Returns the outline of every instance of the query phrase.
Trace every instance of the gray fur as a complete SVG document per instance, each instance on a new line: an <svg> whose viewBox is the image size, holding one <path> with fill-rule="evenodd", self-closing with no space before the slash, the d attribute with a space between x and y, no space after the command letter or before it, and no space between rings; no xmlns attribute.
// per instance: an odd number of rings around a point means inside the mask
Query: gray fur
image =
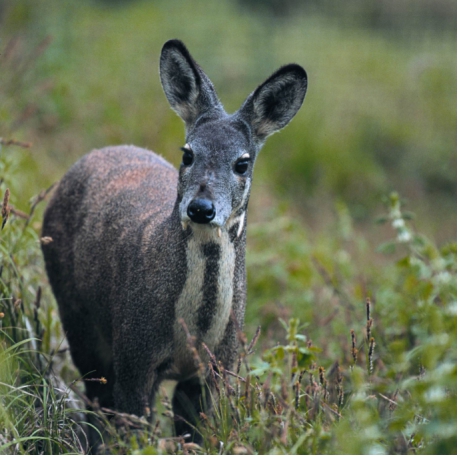
<svg viewBox="0 0 458 456"><path fill-rule="evenodd" d="M132 146L116 146L93 151L78 161L62 179L46 210L42 234L54 240L43 247L48 276L57 301L73 359L82 375L107 378L108 384L86 383L86 393L91 400L98 398L100 405L141 416L151 406L159 383L164 379L175 379L178 383L173 401L177 434L191 433L195 441L202 439L182 418L195 425L208 389L201 387L182 325L181 318L196 339L196 347L204 363L208 359L202 341L210 348L228 369L233 364L237 350L236 329L243 326L246 297L245 253L246 239L246 215L254 162L265 138L287 124L301 106L306 91L307 79L304 70L297 65L289 65L279 70L253 92L235 114L229 115L224 111L211 82L180 41L172 40L164 45L160 61L161 79L165 93L172 107L186 123L186 144L193 154L192 165L181 165L179 173L166 161L152 152ZM214 217L208 224L194 223L187 210L189 203L197 198L204 199L215 207ZM235 172L236 161L248 158L248 169L242 174Z"/></svg>

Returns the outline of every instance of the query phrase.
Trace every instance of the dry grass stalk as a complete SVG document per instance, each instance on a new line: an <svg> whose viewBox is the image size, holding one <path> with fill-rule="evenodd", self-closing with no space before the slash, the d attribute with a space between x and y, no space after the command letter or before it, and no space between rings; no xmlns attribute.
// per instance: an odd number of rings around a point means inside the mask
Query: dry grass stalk
<svg viewBox="0 0 458 456"><path fill-rule="evenodd" d="M223 365L221 361L218 361L218 370L219 374L217 373L220 377L222 381L226 391L229 396L231 396L235 394L235 390L234 389L231 385L226 374L227 374L227 372Z"/></svg>
<svg viewBox="0 0 458 456"><path fill-rule="evenodd" d="M245 380L245 378L233 372L226 369L225 370L224 369L225 373L226 374L230 376L235 378L244 382Z"/></svg>
<svg viewBox="0 0 458 456"><path fill-rule="evenodd" d="M372 318L371 317L368 321L367 319L366 328L366 333L367 341L369 342L371 339L371 330L373 322Z"/></svg>
<svg viewBox="0 0 458 456"><path fill-rule="evenodd" d="M319 379L321 386L323 386L325 381L324 374L324 367L319 367Z"/></svg>
<svg viewBox="0 0 458 456"><path fill-rule="evenodd" d="M337 403L340 408L343 404L344 399L343 382L343 378L342 371L339 365L337 367L336 384L337 382Z"/></svg>
<svg viewBox="0 0 458 456"><path fill-rule="evenodd" d="M352 346L351 350L351 354L353 359L353 364L356 365L357 361L357 355L358 351L356 347L356 339L355 332L352 328L351 331L351 344Z"/></svg>
<svg viewBox="0 0 458 456"><path fill-rule="evenodd" d="M301 370L299 374L299 375L298 381L301 385L303 377L306 371L307 370Z"/></svg>
<svg viewBox="0 0 458 456"><path fill-rule="evenodd" d="M373 370L373 358L375 347L375 339L372 337L371 336L369 347L369 355L368 353L369 359L369 374L372 374Z"/></svg>
<svg viewBox="0 0 458 456"><path fill-rule="evenodd" d="M242 355L240 354L238 358L238 361L236 370L236 374L239 375L240 373L242 361Z"/></svg>
<svg viewBox="0 0 458 456"><path fill-rule="evenodd" d="M27 226L32 217L35 210L38 204L46 199L47 196L57 184L57 182L56 182L46 189L41 191L34 199L31 206L29 213L28 219L26 223L26 227Z"/></svg>
<svg viewBox="0 0 458 456"><path fill-rule="evenodd" d="M217 431L206 414L204 412L200 412L200 414L199 414L202 421L210 428L213 433L217 434Z"/></svg>
<svg viewBox="0 0 458 456"><path fill-rule="evenodd" d="M31 142L24 142L13 139L5 140L4 138L0 138L0 144L6 146L14 145L17 146L24 148L29 148L33 145L32 144Z"/></svg>
<svg viewBox="0 0 458 456"><path fill-rule="evenodd" d="M270 393L270 387L273 373L272 375L271 371L267 376L267 377L263 384L262 383L263 397L264 398L263 405L264 409L267 409Z"/></svg>
<svg viewBox="0 0 458 456"><path fill-rule="evenodd" d="M10 213L12 214L19 218L27 220L29 219L29 215L22 211L15 208L16 207L10 206L9 205Z"/></svg>
<svg viewBox="0 0 458 456"><path fill-rule="evenodd" d="M277 415L278 413L277 408L277 404L275 396L272 392L273 391L269 391L268 396L266 396L266 404L265 409L269 411L274 415Z"/></svg>
<svg viewBox="0 0 458 456"><path fill-rule="evenodd" d="M311 369L309 372L309 383L312 388L314 384L315 383L313 373Z"/></svg>
<svg viewBox="0 0 458 456"><path fill-rule="evenodd" d="M10 192L9 188L7 188L4 195L2 209L2 229L3 229L9 217L10 209L8 202L9 203Z"/></svg>
<svg viewBox="0 0 458 456"><path fill-rule="evenodd" d="M258 326L252 340L251 341L246 351L248 355L253 353L253 349L258 340L261 333L261 326Z"/></svg>
<svg viewBox="0 0 458 456"><path fill-rule="evenodd" d="M371 318L371 301L369 297L367 297L366 300L366 312L367 320L368 322Z"/></svg>
<svg viewBox="0 0 458 456"><path fill-rule="evenodd" d="M153 435L155 436L159 436L160 432L159 425L160 427L160 420L156 420L156 421L153 431Z"/></svg>
<svg viewBox="0 0 458 456"><path fill-rule="evenodd" d="M319 378L320 384L322 388L323 396L323 400L326 401L328 400L329 396L327 381L325 377L325 371L324 367L320 367L319 370Z"/></svg>
<svg viewBox="0 0 458 456"><path fill-rule="evenodd" d="M289 414L283 423L283 425L280 440L283 445L287 446L288 442Z"/></svg>
<svg viewBox="0 0 458 456"><path fill-rule="evenodd" d="M191 335L185 322L183 319L179 319L178 322L183 328L185 332L188 346L190 350L197 369L199 373L199 377L203 380L205 372L205 367L199 355L195 345L196 338Z"/></svg>
<svg viewBox="0 0 458 456"><path fill-rule="evenodd" d="M108 383L107 379L105 377L101 377L99 378L85 378L84 381L87 382L97 382L104 385Z"/></svg>
<svg viewBox="0 0 458 456"><path fill-rule="evenodd" d="M323 389L323 399L326 403L329 400L329 396L328 383L326 379L324 380Z"/></svg>
<svg viewBox="0 0 458 456"><path fill-rule="evenodd" d="M212 381L213 384L218 395L220 394L219 382L218 381L215 369L211 362L209 362L208 365L209 368Z"/></svg>
<svg viewBox="0 0 458 456"><path fill-rule="evenodd" d="M105 407L101 407L100 410L105 413L115 416L117 426L125 426L132 429L140 429L144 427L150 427L150 423L144 418L136 415L120 412Z"/></svg>

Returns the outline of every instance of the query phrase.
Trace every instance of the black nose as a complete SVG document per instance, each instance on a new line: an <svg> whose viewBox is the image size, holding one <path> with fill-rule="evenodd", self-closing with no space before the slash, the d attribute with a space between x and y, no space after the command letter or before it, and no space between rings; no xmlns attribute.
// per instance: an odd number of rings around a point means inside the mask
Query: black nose
<svg viewBox="0 0 458 456"><path fill-rule="evenodd" d="M216 213L215 208L213 204L210 200L202 198L199 198L192 200L187 209L187 213L191 220L196 223L203 224L209 223L214 218Z"/></svg>

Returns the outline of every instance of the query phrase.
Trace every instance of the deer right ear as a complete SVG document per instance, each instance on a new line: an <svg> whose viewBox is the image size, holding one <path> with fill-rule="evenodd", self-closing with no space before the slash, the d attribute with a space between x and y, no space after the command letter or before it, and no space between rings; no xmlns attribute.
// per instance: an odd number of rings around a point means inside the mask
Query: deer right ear
<svg viewBox="0 0 458 456"><path fill-rule="evenodd" d="M295 115L301 106L303 102L307 89L307 75L304 69L300 66L296 64L289 64L279 69L273 74L250 95L240 109L238 114L251 124L252 130L255 137L260 141L264 141L266 137L286 126Z"/></svg>
<svg viewBox="0 0 458 456"><path fill-rule="evenodd" d="M173 110L182 118L189 130L195 123L199 116L213 110L222 111L223 109L219 101L213 86L210 80L199 66L194 60L185 46L180 40L170 40L165 43L162 50L160 60L160 77L164 92Z"/></svg>

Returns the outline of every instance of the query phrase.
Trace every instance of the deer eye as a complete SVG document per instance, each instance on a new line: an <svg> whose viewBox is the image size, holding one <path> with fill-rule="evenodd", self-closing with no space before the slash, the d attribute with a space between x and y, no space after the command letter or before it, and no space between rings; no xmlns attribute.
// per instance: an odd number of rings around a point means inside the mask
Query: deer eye
<svg viewBox="0 0 458 456"><path fill-rule="evenodd" d="M191 149L189 149L186 147L181 148L181 149L183 152L182 162L185 167L191 166L194 160L194 155Z"/></svg>
<svg viewBox="0 0 458 456"><path fill-rule="evenodd" d="M236 173L242 175L246 174L246 172L247 172L250 160L249 158L240 158L236 163L234 168Z"/></svg>

